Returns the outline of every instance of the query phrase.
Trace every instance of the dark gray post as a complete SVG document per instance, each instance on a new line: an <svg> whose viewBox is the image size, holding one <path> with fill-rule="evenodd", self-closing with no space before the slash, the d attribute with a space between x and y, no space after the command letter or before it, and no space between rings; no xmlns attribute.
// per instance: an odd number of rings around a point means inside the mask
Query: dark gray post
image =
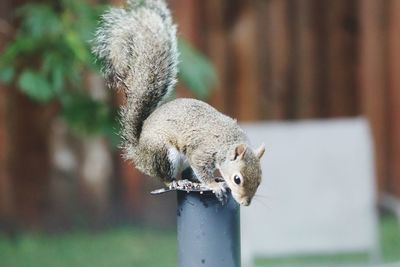
<svg viewBox="0 0 400 267"><path fill-rule="evenodd" d="M177 190L178 201L177 210L178 259L178 267L240 267L240 211L239 206L234 200L230 193L226 203L222 204L209 190L202 193L194 191L189 192Z"/></svg>

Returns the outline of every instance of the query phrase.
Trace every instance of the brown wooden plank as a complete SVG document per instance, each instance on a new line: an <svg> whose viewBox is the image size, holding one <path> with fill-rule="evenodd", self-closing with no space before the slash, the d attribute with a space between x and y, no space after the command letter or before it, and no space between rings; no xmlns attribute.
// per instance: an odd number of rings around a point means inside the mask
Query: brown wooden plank
<svg viewBox="0 0 400 267"><path fill-rule="evenodd" d="M293 34L293 43L296 44L293 48L294 63L294 81L291 90L295 91L293 105L293 116L297 118L310 118L318 116L318 101L317 72L317 55L316 50L318 45L316 41L317 27L316 29L317 21L313 13L313 4L312 0L298 0L293 3L294 14L292 21L294 33Z"/></svg>
<svg viewBox="0 0 400 267"><path fill-rule="evenodd" d="M290 88L288 87L290 62L290 37L288 19L288 2L283 0L272 0L270 4L268 15L271 18L269 26L270 50L270 66L271 70L270 85L268 89L270 91L271 103L270 101L272 116L273 119L284 119L288 117L289 92Z"/></svg>
<svg viewBox="0 0 400 267"><path fill-rule="evenodd" d="M389 190L400 198L400 15L400 1L396 0L391 0L389 6L389 12L388 19L389 17L388 34L388 61L389 71L388 69L389 77L389 105L390 115L389 119L390 137L390 147L389 151L390 161L390 180L389 184L390 186Z"/></svg>
<svg viewBox="0 0 400 267"><path fill-rule="evenodd" d="M274 119L285 119L288 115L289 92L290 94L289 81L290 62L291 58L290 55L291 43L289 30L288 5L288 1L284 0L273 0L269 1L260 1L258 9L264 13L259 13L259 22L258 29L262 35L260 38L260 44L257 52L260 52L260 71L264 74L260 76L262 89L261 90L262 94L260 95L262 103L261 109L265 118Z"/></svg>
<svg viewBox="0 0 400 267"><path fill-rule="evenodd" d="M339 117L344 116L351 116L355 115L357 110L356 103L355 69L356 59L356 40L355 36L356 26L356 18L355 14L354 1L340 0L335 1L327 1L326 12L328 39L327 45L328 47L327 54L328 70L327 77L328 89L326 92L327 103L329 103L329 116Z"/></svg>
<svg viewBox="0 0 400 267"><path fill-rule="evenodd" d="M233 82L231 90L235 93L235 97L233 114L238 120L247 121L260 119L258 96L259 98L258 81L258 55L260 51L258 50L257 41L256 20L255 5L250 2L246 2L240 10L240 14L236 19L232 31L232 56L234 59L233 67L234 65L233 75L231 75Z"/></svg>
<svg viewBox="0 0 400 267"><path fill-rule="evenodd" d="M6 218L10 218L12 215L12 207L13 209L12 199L11 178L7 170L8 169L7 162L7 156L9 148L8 145L9 143L7 139L6 111L6 106L7 92L5 87L0 84L0 225L2 220L6 220Z"/></svg>
<svg viewBox="0 0 400 267"><path fill-rule="evenodd" d="M7 90L5 86L0 83L0 222L6 218L11 216L12 205L11 201L11 197L10 178L6 170L7 165L6 162L7 147L6 124L6 108ZM2 1L0 4L0 51L3 51L7 41L10 39L11 27L9 23L10 7L10 3L7 1Z"/></svg>
<svg viewBox="0 0 400 267"><path fill-rule="evenodd" d="M2 141L7 145L0 147L1 159L0 187L5 186L0 190L0 194L5 194L0 197L0 204L4 210L6 216L13 221L30 228L39 227L44 218L47 214L49 201L48 195L49 183L50 160L49 155L49 135L50 123L55 114L53 108L49 105L43 106L33 103L20 93L19 90L12 85L1 86L2 110L1 121ZM22 0L10 1L9 0L1 2L0 19L0 24L1 45L4 46L4 41L11 39L12 35L6 36L8 29L15 29L16 25L15 17L13 16L15 8L26 2Z"/></svg>
<svg viewBox="0 0 400 267"><path fill-rule="evenodd" d="M5 102L4 100L6 96L5 89L0 83L0 220L8 215L9 217L10 209L10 184L9 177L6 171L6 158L5 156L7 152L7 145L5 133L6 133L5 116Z"/></svg>
<svg viewBox="0 0 400 267"><path fill-rule="evenodd" d="M269 31L267 31L266 25L269 25L269 19L267 15L269 6L268 1L255 1L256 7L256 29L258 33L257 50L258 64L259 88L259 96L257 100L259 106L260 118L263 119L268 119L272 117L271 114L269 82L271 75L271 71L269 47Z"/></svg>
<svg viewBox="0 0 400 267"><path fill-rule="evenodd" d="M385 74L386 70L385 47L385 30L386 26L385 21L385 11L383 1L369 0L364 0L359 2L360 27L359 66L358 72L360 95L360 102L362 114L368 118L372 128L374 143L376 162L376 169L378 180L378 186L380 191L387 190L387 184L386 180L388 167L387 162L388 135L386 118L388 116L386 108L387 103L386 94L386 78Z"/></svg>
<svg viewBox="0 0 400 267"><path fill-rule="evenodd" d="M170 0L170 6L172 9L172 14L178 26L178 35L183 36L186 40L190 41L192 45L199 46L201 43L201 35L198 34L201 27L200 15L201 1L197 0Z"/></svg>
<svg viewBox="0 0 400 267"><path fill-rule="evenodd" d="M15 223L13 196L12 178L10 174L8 165L9 161L8 157L10 148L9 135L7 119L7 100L10 93L10 87L0 83L0 224L4 223L3 227L5 232L13 233L13 223ZM1 1L0 6L0 51L3 51L7 44L12 39L14 32L14 25L12 25L13 5L12 1Z"/></svg>
<svg viewBox="0 0 400 267"><path fill-rule="evenodd" d="M227 6L230 4L225 1L203 1L204 9L204 16L202 20L202 25L205 29L206 38L205 45L207 54L215 66L217 73L218 81L210 98L209 102L223 112L228 113L230 112L229 93L231 82L229 66L230 62L229 46L227 18Z"/></svg>
<svg viewBox="0 0 400 267"><path fill-rule="evenodd" d="M7 170L12 180L11 188L13 193L14 213L18 222L28 228L39 227L48 213L49 209L50 172L51 167L49 143L51 131L51 124L56 114L54 105L41 105L33 102L15 88L8 88L9 92L7 102L7 112L6 116L9 147L7 158Z"/></svg>
<svg viewBox="0 0 400 267"><path fill-rule="evenodd" d="M329 1L312 0L310 6L311 4L311 16L315 22L314 26L315 28L315 73L315 85L317 89L316 92L317 113L315 117L320 118L328 117L329 110L327 98L326 96L329 89L328 78L329 67L328 64L327 56L329 36L327 28L328 21L326 13L330 11L327 10L327 2Z"/></svg>
<svg viewBox="0 0 400 267"><path fill-rule="evenodd" d="M172 14L176 23L178 26L178 36L188 41L197 48L200 48L202 41L201 35L199 34L200 24L200 15L199 8L201 7L201 3L197 0L190 0L186 1L182 0L169 0L170 6L172 10ZM178 81L176 88L176 92L179 97L188 97L192 98L194 96L181 80Z"/></svg>

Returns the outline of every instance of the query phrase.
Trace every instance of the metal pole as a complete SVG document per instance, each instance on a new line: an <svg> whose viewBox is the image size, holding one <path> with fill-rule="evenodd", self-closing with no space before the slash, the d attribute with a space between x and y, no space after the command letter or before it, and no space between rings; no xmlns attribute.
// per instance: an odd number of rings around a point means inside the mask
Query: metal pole
<svg viewBox="0 0 400 267"><path fill-rule="evenodd" d="M229 193L227 201L224 205L209 190L202 193L195 191L185 192L187 191L177 190L177 196L178 200L177 209L178 260L179 262L179 267L240 267L240 211L239 206Z"/></svg>

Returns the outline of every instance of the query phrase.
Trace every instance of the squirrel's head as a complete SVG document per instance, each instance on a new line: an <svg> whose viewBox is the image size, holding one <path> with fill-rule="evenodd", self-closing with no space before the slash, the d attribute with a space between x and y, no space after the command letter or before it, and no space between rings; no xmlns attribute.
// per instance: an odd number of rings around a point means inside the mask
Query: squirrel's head
<svg viewBox="0 0 400 267"><path fill-rule="evenodd" d="M258 149L254 151L245 144L238 144L233 147L231 151L229 151L225 161L219 166L221 174L231 191L233 197L239 204L247 206L249 205L261 181L262 175L260 164L260 160L266 150L263 144Z"/></svg>

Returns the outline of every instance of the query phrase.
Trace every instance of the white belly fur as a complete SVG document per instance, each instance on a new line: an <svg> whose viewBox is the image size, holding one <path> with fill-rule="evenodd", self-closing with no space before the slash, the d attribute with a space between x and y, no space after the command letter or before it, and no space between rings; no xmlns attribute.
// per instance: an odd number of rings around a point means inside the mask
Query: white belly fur
<svg viewBox="0 0 400 267"><path fill-rule="evenodd" d="M189 165L189 164L186 156L175 148L176 147L172 147L168 149L168 158L172 165L172 172L173 178L178 178L182 172L184 170L191 165Z"/></svg>

